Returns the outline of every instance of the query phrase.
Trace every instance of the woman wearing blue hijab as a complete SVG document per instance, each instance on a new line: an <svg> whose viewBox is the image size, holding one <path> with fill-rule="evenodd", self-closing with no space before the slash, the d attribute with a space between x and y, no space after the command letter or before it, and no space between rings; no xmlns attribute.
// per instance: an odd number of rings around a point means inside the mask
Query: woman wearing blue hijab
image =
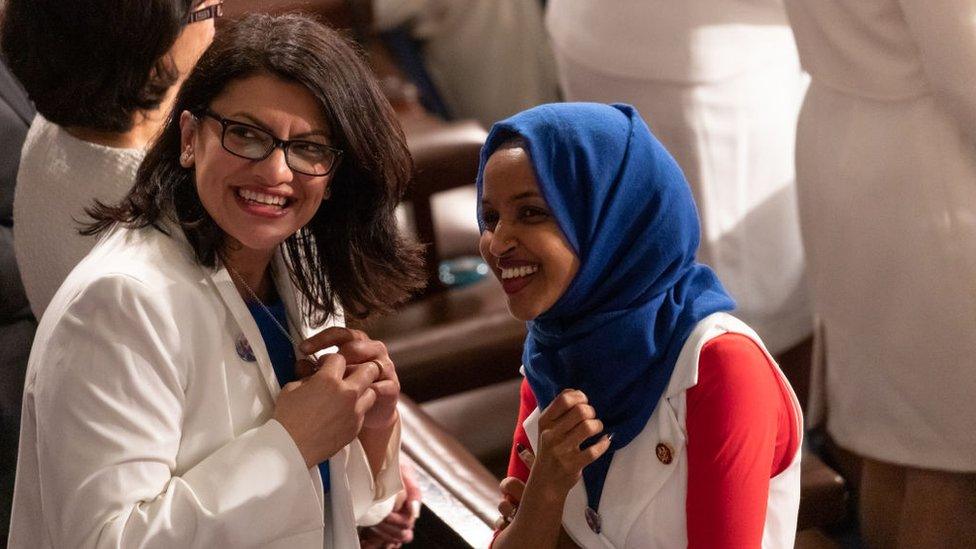
<svg viewBox="0 0 976 549"><path fill-rule="evenodd" d="M799 499L800 410L791 389L756 333L728 313L735 305L710 268L695 261L700 236L696 208L681 170L631 106L565 103L536 107L494 125L483 150L477 183L482 254L506 292L511 313L529 325L523 356L525 380L509 473L512 477L502 483L511 503L502 504L511 523L498 534L493 546L551 547L568 540L585 547L792 547Z"/></svg>

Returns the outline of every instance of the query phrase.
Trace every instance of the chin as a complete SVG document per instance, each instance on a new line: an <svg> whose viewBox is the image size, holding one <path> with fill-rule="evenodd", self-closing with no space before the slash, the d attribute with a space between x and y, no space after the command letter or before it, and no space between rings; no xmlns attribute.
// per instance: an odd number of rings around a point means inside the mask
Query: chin
<svg viewBox="0 0 976 549"><path fill-rule="evenodd" d="M537 311L532 307L527 307L509 300L508 303L508 309L511 315L516 319L520 321L527 322L534 320L542 311Z"/></svg>

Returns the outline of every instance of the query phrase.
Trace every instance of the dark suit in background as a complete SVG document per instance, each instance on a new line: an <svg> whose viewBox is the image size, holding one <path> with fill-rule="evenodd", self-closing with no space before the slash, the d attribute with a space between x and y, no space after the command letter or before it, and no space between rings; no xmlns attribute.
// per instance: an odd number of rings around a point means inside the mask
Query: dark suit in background
<svg viewBox="0 0 976 549"><path fill-rule="evenodd" d="M4 64L0 63L0 414L0 517L0 546L5 546L8 533L19 433L21 404L25 374L31 343L37 323L31 313L16 263L13 244L13 198L21 151L34 111L24 91Z"/></svg>

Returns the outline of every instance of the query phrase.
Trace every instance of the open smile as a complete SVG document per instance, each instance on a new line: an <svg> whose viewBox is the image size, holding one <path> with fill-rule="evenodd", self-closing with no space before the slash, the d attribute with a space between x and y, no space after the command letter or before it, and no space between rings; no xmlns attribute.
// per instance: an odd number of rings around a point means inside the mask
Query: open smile
<svg viewBox="0 0 976 549"><path fill-rule="evenodd" d="M289 197L263 192L241 187L235 190L235 196L239 205L248 213L259 216L275 218L284 215L290 206L294 203L294 199Z"/></svg>
<svg viewBox="0 0 976 549"><path fill-rule="evenodd" d="M539 264L527 264L501 268L498 276L501 282L503 289L507 294L511 295L520 291L531 282L534 276L539 270Z"/></svg>

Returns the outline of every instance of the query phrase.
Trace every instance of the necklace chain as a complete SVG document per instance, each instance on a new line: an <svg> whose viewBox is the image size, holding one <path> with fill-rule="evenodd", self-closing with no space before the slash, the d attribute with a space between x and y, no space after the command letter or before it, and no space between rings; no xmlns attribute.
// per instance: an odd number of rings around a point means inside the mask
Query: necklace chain
<svg viewBox="0 0 976 549"><path fill-rule="evenodd" d="M225 263L225 266L234 279L239 282L245 289L251 298L256 301L264 312L272 321L281 333L285 336L295 349L299 349L298 345L292 337L289 332L278 320L262 300L257 295L251 287L247 284L242 275L238 272L229 264ZM315 363L315 357L310 355L305 355Z"/></svg>

